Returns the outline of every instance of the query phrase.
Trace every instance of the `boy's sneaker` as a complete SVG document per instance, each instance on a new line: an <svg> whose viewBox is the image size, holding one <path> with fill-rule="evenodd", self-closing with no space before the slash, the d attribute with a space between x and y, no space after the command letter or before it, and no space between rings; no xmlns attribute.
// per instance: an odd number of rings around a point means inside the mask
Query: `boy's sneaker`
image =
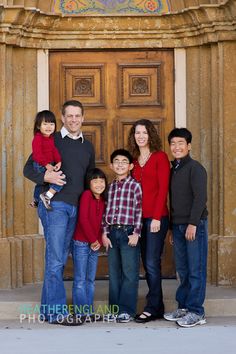
<svg viewBox="0 0 236 354"><path fill-rule="evenodd" d="M41 194L40 193L40 198L42 201L44 205L47 210L52 210L52 208L50 204L50 199L46 194L46 192L45 192Z"/></svg>
<svg viewBox="0 0 236 354"><path fill-rule="evenodd" d="M166 313L165 313L163 317L165 317L163 318L169 321L177 321L183 317L188 313L188 310L186 309L178 309L172 312Z"/></svg>
<svg viewBox="0 0 236 354"><path fill-rule="evenodd" d="M190 312L188 312L185 316L178 320L177 323L179 326L188 328L189 327L193 327L197 325L201 325L206 324L206 320L204 315L198 315L194 313Z"/></svg>
<svg viewBox="0 0 236 354"><path fill-rule="evenodd" d="M117 322L120 323L127 323L131 321L132 320L134 319L127 313L122 313L118 315L116 319Z"/></svg>
<svg viewBox="0 0 236 354"><path fill-rule="evenodd" d="M104 315L103 316L103 320L106 322L115 322L117 317L118 316L111 313L109 313Z"/></svg>

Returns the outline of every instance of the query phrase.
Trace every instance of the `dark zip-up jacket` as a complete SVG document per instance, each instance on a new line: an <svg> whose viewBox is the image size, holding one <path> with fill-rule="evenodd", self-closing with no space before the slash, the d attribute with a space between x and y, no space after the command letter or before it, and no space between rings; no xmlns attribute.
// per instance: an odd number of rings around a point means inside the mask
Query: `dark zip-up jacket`
<svg viewBox="0 0 236 354"><path fill-rule="evenodd" d="M201 219L206 219L208 214L206 205L207 199L207 174L205 169L198 161L194 160L188 155L180 160L178 167L176 160L172 162L170 186L170 204L171 222L174 224L187 224L198 225Z"/></svg>

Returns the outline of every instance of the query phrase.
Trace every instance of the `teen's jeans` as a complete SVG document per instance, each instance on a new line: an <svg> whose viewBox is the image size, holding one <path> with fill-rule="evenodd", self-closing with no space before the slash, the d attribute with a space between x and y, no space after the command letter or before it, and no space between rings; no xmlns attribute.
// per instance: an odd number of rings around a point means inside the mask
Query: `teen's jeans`
<svg viewBox="0 0 236 354"><path fill-rule="evenodd" d="M74 279L72 293L73 302L75 313L83 315L88 315L94 312L93 304L94 298L94 291L95 285L94 285L97 267L98 257L98 251L94 251L90 248L90 244L86 242L82 242L74 239L73 244L73 253L74 275Z"/></svg>
<svg viewBox="0 0 236 354"><path fill-rule="evenodd" d="M146 297L147 302L144 311L148 312L154 316L161 317L164 313L164 308L162 287L161 268L161 256L163 251L165 238L168 230L169 220L167 216L161 218L161 226L159 232L150 232L150 225L153 219L149 218L143 219L143 223L141 239L141 252L142 260L146 275L146 279L148 286L149 291Z"/></svg>
<svg viewBox="0 0 236 354"><path fill-rule="evenodd" d="M179 308L186 308L190 311L198 315L204 315L204 309L203 304L205 299L207 268L207 259L208 237L208 224L207 220L202 220L201 219L196 231L196 236L194 241L187 241L185 238L185 234L188 224L173 225L173 235L176 270L180 279L180 284L176 293L176 300L178 303Z"/></svg>
<svg viewBox="0 0 236 354"><path fill-rule="evenodd" d="M133 234L133 226L123 226L119 229L116 225L110 227L110 232L108 236L110 239L112 244L112 248L109 248L108 254L109 276L109 305L118 306L119 308L119 314L124 312L133 316L136 314L136 310L138 291L140 256L140 248L139 243L134 247L128 245L128 235Z"/></svg>
<svg viewBox="0 0 236 354"><path fill-rule="evenodd" d="M48 211L40 200L38 207L38 213L44 229L44 234L46 243L44 280L41 301L41 314L44 315L46 320L52 321L56 320L58 314L68 314L66 303L66 294L63 279L63 272L71 247L71 243L77 219L77 207L64 202L56 201L51 203L54 210Z"/></svg>
<svg viewBox="0 0 236 354"><path fill-rule="evenodd" d="M39 197L42 192L42 186L40 185L36 185L34 189L34 199L37 203L39 201ZM36 162L34 160L33 164L34 170L38 172L44 172L46 171L46 167L42 166ZM55 184L49 184L49 188L51 188L55 190L56 192L60 192L63 187Z"/></svg>

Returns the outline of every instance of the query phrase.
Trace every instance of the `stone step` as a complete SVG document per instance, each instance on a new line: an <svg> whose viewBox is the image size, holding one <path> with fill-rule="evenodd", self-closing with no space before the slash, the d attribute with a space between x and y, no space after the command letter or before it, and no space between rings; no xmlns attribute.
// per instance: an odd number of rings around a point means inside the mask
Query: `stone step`
<svg viewBox="0 0 236 354"><path fill-rule="evenodd" d="M26 308L31 313L38 310L40 302L40 296L42 284L34 284L32 285L25 285L24 287L10 290L0 290L0 307L1 319L15 319L20 318L20 314L25 312ZM207 288L207 292L205 304L206 316L210 317L231 316L236 316L236 287L219 287L208 285ZM163 280L163 292L166 311L170 311L176 309L175 296L175 291L178 284L176 280ZM94 305L95 309L102 309L102 312L107 307L108 291L108 280L96 280L95 299L95 303ZM146 280L140 280L138 306L138 311L141 312L145 303L145 298L147 291ZM71 295L72 281L66 281L65 284L68 297L68 303L71 303Z"/></svg>

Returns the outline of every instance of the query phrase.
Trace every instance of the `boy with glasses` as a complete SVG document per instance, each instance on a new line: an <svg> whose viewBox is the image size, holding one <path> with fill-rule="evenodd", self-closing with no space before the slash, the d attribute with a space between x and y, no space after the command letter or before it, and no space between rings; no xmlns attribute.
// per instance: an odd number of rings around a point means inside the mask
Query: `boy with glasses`
<svg viewBox="0 0 236 354"><path fill-rule="evenodd" d="M133 165L133 161L132 157L128 151L124 149L118 149L113 152L110 159L111 163L110 166L116 176L109 188L107 206L103 226L103 244L108 252L109 278L109 306L118 306L119 310L117 318L112 314L108 314L105 319L109 321L115 320L121 323L126 323L130 321L136 313L138 290L140 253L139 240L141 232L142 205L142 193L140 184L133 179L130 175Z"/></svg>

